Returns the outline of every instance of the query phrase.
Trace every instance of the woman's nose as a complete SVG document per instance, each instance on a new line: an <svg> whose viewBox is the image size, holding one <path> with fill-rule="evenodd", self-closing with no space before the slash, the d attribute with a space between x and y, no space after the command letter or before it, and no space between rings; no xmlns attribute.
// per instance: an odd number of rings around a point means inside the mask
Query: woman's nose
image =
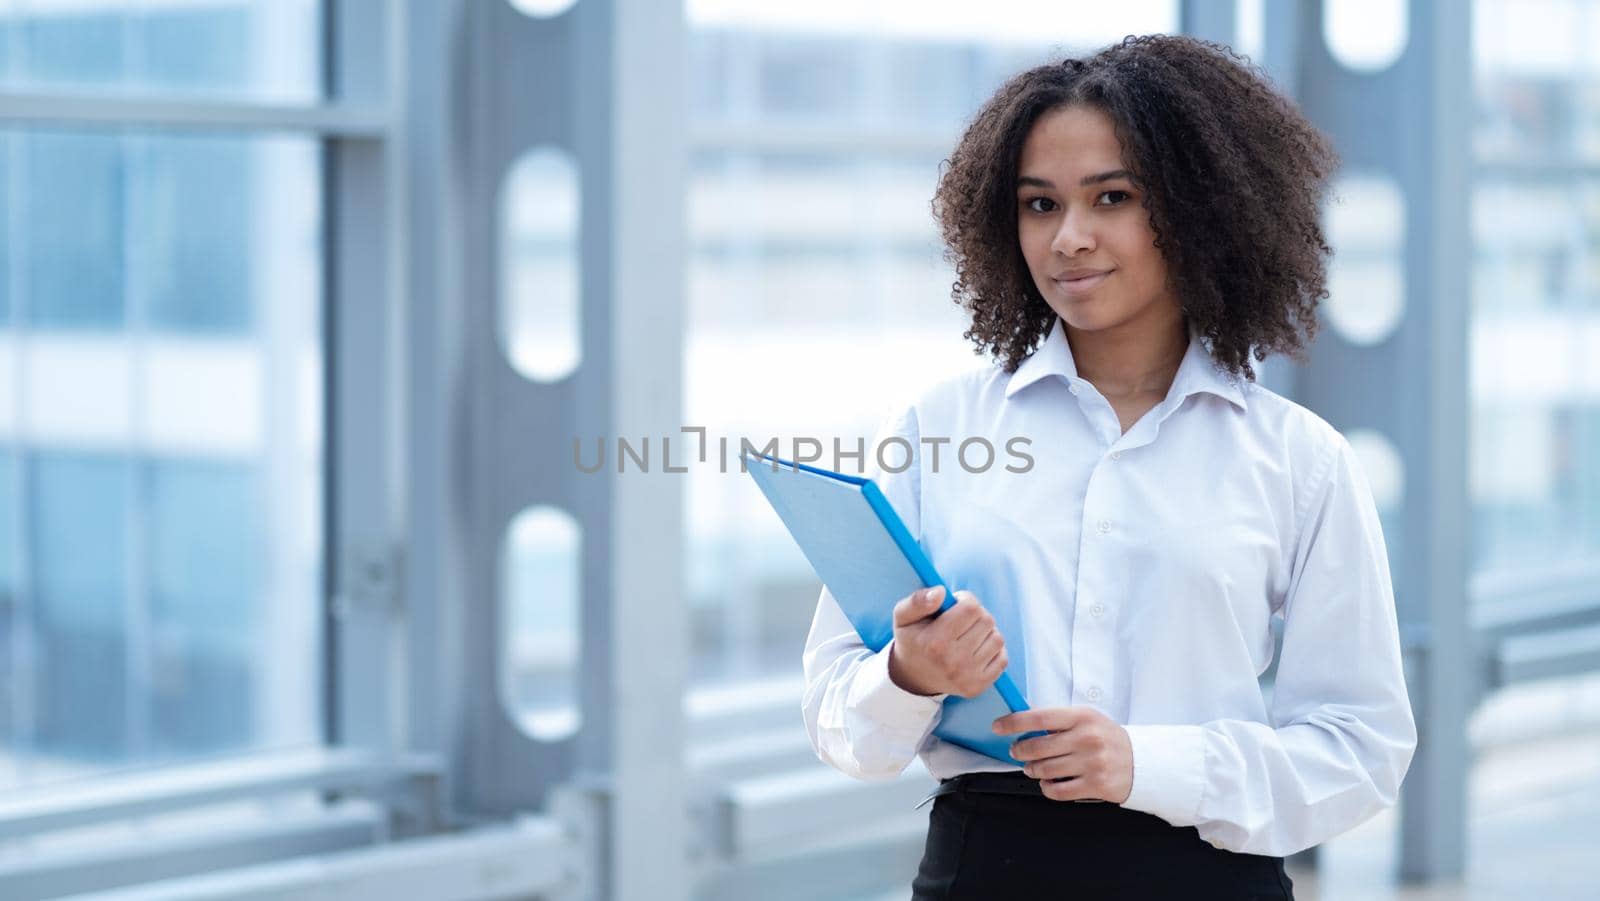
<svg viewBox="0 0 1600 901"><path fill-rule="evenodd" d="M1053 251L1069 257L1082 252L1093 250L1095 239L1082 214L1070 209L1061 218L1060 223L1051 245Z"/></svg>

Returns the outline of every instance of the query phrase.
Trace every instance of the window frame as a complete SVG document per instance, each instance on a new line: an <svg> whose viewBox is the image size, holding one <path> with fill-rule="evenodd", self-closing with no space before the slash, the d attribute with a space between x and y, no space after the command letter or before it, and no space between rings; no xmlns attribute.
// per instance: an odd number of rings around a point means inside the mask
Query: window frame
<svg viewBox="0 0 1600 901"><path fill-rule="evenodd" d="M0 128L78 128L240 136L292 135L316 140L322 162L323 487L323 578L317 598L323 625L322 669L322 707L321 748L242 753L206 762L178 763L11 792L0 803L0 839L25 840L48 832L153 816L231 800L267 800L297 793L316 793L326 801L325 816L306 819L233 860L249 863L311 851L336 850L402 833L425 833L439 828L442 763L434 755L401 753L392 737L400 725L406 680L393 678L406 623L400 608L403 413L404 295L397 265L406 235L402 117L395 106L408 7L401 4L322 0L322 99L298 103L190 99L157 93L121 94L100 90L0 89ZM158 861L156 872L198 872L206 869L207 850L239 839L236 829L143 853L135 843L110 842L90 857ZM49 853L0 864L0 886L25 887L28 895L55 887L85 890L82 880ZM335 803L354 796L378 801L378 811L355 814ZM99 878L106 888L128 881L113 868ZM257 825L244 830L258 839L264 834Z"/></svg>

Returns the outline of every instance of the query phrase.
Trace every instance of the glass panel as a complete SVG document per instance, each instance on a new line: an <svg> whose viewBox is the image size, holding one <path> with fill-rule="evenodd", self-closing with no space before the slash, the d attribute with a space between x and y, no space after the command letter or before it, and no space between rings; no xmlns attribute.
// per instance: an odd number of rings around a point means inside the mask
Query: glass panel
<svg viewBox="0 0 1600 901"><path fill-rule="evenodd" d="M73 773L75 764L115 762L125 757L129 748L129 647L126 618L130 607L128 571L132 552L129 522L134 491L129 464L116 456L63 453L39 453L35 458L29 517L33 558L33 642L40 652L33 661L35 721L31 724L34 778Z"/></svg>
<svg viewBox="0 0 1600 901"><path fill-rule="evenodd" d="M13 165L19 169L20 183L13 201L22 209L27 235L10 243L26 240L27 251L11 248L25 274L25 286L19 288L18 300L26 299L27 321L33 325L50 328L70 327L109 330L120 328L124 320L125 288L126 161L121 138L105 135L62 133L26 133L15 136Z"/></svg>
<svg viewBox="0 0 1600 901"><path fill-rule="evenodd" d="M216 137L145 137L45 132L16 134L12 139L18 180L28 183L17 199L23 221L28 222L24 273L29 324L52 329L116 330L123 327L129 302L143 301L145 322L149 327L186 332L247 332L251 321L250 290L266 276L251 271L258 258L250 253L252 207L264 202L240 174L268 171L281 162L283 144ZM288 166L304 168L305 161L285 160ZM16 249L4 242L8 257Z"/></svg>
<svg viewBox="0 0 1600 901"><path fill-rule="evenodd" d="M1478 107L1475 117L1475 148L1490 159L1543 159L1551 161L1571 155L1590 161L1600 160L1600 92L1593 78L1600 69L1600 57L1593 52L1600 43L1600 6L1585 0L1475 0L1472 34Z"/></svg>
<svg viewBox="0 0 1600 901"><path fill-rule="evenodd" d="M190 461L157 461L148 472L149 635L148 704L154 753L188 753L248 748L252 736L253 680L270 678L270 672L259 672L257 649L269 624L265 607L267 562L257 550L269 544L258 474L252 467L234 462Z"/></svg>
<svg viewBox="0 0 1600 901"><path fill-rule="evenodd" d="M15 264L7 273L13 313L0 329L0 466L0 666L10 694L0 737L0 790L65 776L232 751L310 744L319 738L322 444L320 163L318 143L308 139L29 131L0 132L0 164L12 174L0 247Z"/></svg>
<svg viewBox="0 0 1600 901"><path fill-rule="evenodd" d="M199 3L188 0L38 0L0 5L0 88L15 90L82 90L193 95L291 102L315 100L320 94L321 44L320 5L316 0L221 0Z"/></svg>
<svg viewBox="0 0 1600 901"><path fill-rule="evenodd" d="M20 526L22 520L20 471L16 456L4 443L0 443L0 684L5 687L0 692L0 786L14 784L17 780L13 758L3 750L16 734L23 717L21 700L25 693L21 680L22 674L19 651L26 634L19 627L19 596L22 588ZM6 361L0 359L0 373L10 376Z"/></svg>
<svg viewBox="0 0 1600 901"><path fill-rule="evenodd" d="M246 333L252 324L251 288L262 276L253 269L261 261L251 251L251 215L263 198L241 189L235 180L240 173L269 169L283 151L252 143L249 139L150 137L128 142L126 159L131 208L138 226L129 234L130 264L138 272L149 328L193 333Z"/></svg>
<svg viewBox="0 0 1600 901"><path fill-rule="evenodd" d="M1478 158L1472 205L1471 432L1472 562L1480 572L1537 575L1600 561L1600 179L1593 168L1600 159L1600 92L1593 87L1600 60L1592 51L1600 32L1600 5L1559 0L1533 3L1476 0L1474 7L1475 150Z"/></svg>
<svg viewBox="0 0 1600 901"><path fill-rule="evenodd" d="M984 3L924 3L913 0L882 0L866 3L855 0L813 0L807 3L774 3L763 0L688 0L685 7L694 38L706 30L726 28L748 42L769 34L802 36L845 35L861 40L873 53L886 41L908 40L926 47L952 43L985 46L1011 45L1026 51L1030 61L1037 62L1053 49L1095 47L1123 39L1124 35L1176 31L1178 24L1178 0L1128 0L1115 4L1048 3L1037 0L988 0Z"/></svg>
<svg viewBox="0 0 1600 901"><path fill-rule="evenodd" d="M10 221L19 217L21 211L14 208L12 204L10 186L12 175L11 153L6 139L0 134L0 231L11 229ZM11 301L12 283L18 278L12 265L9 242L0 239L0 328L10 327L13 307ZM4 372L5 361L0 360L0 372ZM4 400L0 398L0 404L5 404Z"/></svg>

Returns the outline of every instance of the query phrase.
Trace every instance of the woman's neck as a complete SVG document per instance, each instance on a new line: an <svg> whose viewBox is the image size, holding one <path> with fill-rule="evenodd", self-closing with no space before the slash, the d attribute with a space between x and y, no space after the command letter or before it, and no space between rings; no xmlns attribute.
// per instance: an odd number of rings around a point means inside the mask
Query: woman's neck
<svg viewBox="0 0 1600 901"><path fill-rule="evenodd" d="M1066 328L1073 357L1079 376L1091 382L1101 394L1109 399L1129 398L1144 395L1166 395L1186 353L1189 341L1188 323L1180 310L1154 324L1128 323L1121 327L1093 332L1081 332Z"/></svg>

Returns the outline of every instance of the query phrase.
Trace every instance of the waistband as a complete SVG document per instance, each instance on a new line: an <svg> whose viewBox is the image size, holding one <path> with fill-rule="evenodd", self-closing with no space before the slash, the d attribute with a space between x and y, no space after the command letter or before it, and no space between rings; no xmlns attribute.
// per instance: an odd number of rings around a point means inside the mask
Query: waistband
<svg viewBox="0 0 1600 901"><path fill-rule="evenodd" d="M917 807L921 807L938 798L949 796L950 801L964 806L970 804L1008 818L1018 818L1051 828L1162 835L1198 840L1195 827L1176 827L1157 816L1098 799L1085 799L1072 802L1057 801L1044 796L1039 782L1018 771L962 774L942 781Z"/></svg>
<svg viewBox="0 0 1600 901"><path fill-rule="evenodd" d="M959 792L1044 798L1040 782L1018 771L1003 772L980 772L960 774L952 778L941 780L940 784L915 807L920 808L941 796Z"/></svg>

